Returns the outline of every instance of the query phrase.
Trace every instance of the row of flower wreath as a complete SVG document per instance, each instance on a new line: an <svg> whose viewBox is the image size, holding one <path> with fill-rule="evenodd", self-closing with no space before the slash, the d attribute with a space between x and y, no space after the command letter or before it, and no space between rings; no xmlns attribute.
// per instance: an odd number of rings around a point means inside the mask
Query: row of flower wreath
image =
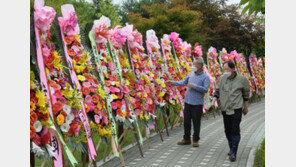
<svg viewBox="0 0 296 167"><path fill-rule="evenodd" d="M103 17L99 20L94 22L94 26L92 30L95 33L97 48L100 53L102 70L104 75L107 92L110 96L112 109L116 114L116 119L122 121L130 116L130 112L123 97L123 93L130 93L131 97L132 105L136 115L142 120L147 122L155 115L154 110L155 104L162 106L168 104L175 105L179 103L175 90L171 87L166 87L163 82L170 77L176 80L182 79L190 72L191 54L191 46L179 38L177 33L171 33L171 36L165 35L161 41L163 48L165 57L162 57L159 50L158 40L153 30L147 33L147 43L150 46L148 51L151 55L150 59L144 52L142 39L142 35L130 25L123 28L115 27L114 29L108 30L111 21ZM70 137L79 136L75 138L78 142L87 142L79 133L82 126L76 111L82 109L78 102L80 97L76 90L72 88L63 70L63 65L61 57L55 49L54 44L50 42L51 38L49 33L51 21L53 20L55 13L45 20L36 18L36 22L40 27L41 31L40 35L42 46L42 53L49 83L51 95L51 100L53 104L54 119L62 132ZM110 124L105 106L105 93L95 76L91 73L94 68L91 64L89 53L85 51L82 45L77 27L77 18L75 13L71 13L67 19L61 20L64 28L67 51L73 60L73 66L82 87L82 92L84 100L86 104L86 112L89 117L91 128L97 131L102 136L107 138L111 135ZM34 93L32 92L31 99L31 133L30 137L36 145L40 145L41 141L40 137L37 133L42 131L44 135L46 128L40 128L46 123L41 123L36 115L39 114L41 120L47 117L40 114L41 109L35 112L38 101L34 100ZM122 72L125 79L123 84L119 82L119 78L115 73L115 67L109 52L106 52L106 43L109 38L116 51L122 67ZM209 69L209 74L216 80L221 74L221 70L217 65L216 59L211 59L211 55L217 55L210 47L208 60L214 60L209 62L208 67L214 67ZM122 47L127 39L130 52L132 65L128 61L128 56ZM172 55L171 50L170 40L172 41L174 49L176 53L177 59ZM184 98L185 88L178 88ZM154 88L157 96L151 96ZM211 89L209 94L213 95L213 89ZM240 70L247 69L239 66ZM138 84L134 84L136 79ZM44 142L43 146L49 142ZM197 52L202 51L199 48ZM166 67L166 71L162 70ZM45 10L43 12L49 12Z"/></svg>

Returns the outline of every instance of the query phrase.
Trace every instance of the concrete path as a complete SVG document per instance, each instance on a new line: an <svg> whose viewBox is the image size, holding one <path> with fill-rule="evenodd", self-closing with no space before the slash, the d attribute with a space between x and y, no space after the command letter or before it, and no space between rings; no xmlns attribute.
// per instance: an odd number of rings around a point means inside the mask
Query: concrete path
<svg viewBox="0 0 296 167"><path fill-rule="evenodd" d="M224 132L223 120L222 115L214 117L210 116L208 120L206 118L202 118L201 127L201 138L199 143L200 147L192 147L192 145L182 146L177 145L177 142L182 139L183 133L183 127L177 127L170 131L170 136L166 136L165 130L163 134L164 142L161 142L159 135L150 138L150 143L151 147L149 150L145 141L143 148L144 158L141 157L138 148L135 146L123 153L126 165L128 167L132 166L147 167L153 166L168 167L196 167L200 166L215 167L231 166L236 167L243 167L247 166L249 155L253 155L254 149L258 147L265 135L265 103L263 98L260 102L254 103L249 105L249 112L247 115L242 117L241 128L241 140L239 146L236 162L229 162L227 154L229 149ZM103 164L104 167L116 167L121 166L119 158L114 158ZM249 154L252 149L253 153Z"/></svg>

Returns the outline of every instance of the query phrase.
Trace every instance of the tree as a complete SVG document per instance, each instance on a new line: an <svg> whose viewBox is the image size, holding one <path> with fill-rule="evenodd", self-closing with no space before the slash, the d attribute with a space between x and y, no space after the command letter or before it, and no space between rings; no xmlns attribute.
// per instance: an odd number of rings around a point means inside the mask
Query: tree
<svg viewBox="0 0 296 167"><path fill-rule="evenodd" d="M95 19L97 19L101 17L103 15L107 17L111 20L111 26L120 24L121 18L120 20L119 13L119 5L114 5L112 4L112 0L93 0L93 7L95 11Z"/></svg>
<svg viewBox="0 0 296 167"><path fill-rule="evenodd" d="M159 3L163 4L167 2L167 0L125 0L122 5L120 12L121 18L122 16L122 22L124 25L127 21L128 23L128 14L132 12L133 13L141 13L142 16L146 18L147 18L148 14L146 10L143 7L144 5L151 6L152 4Z"/></svg>
<svg viewBox="0 0 296 167"><path fill-rule="evenodd" d="M240 3L240 5L246 5L242 11L242 14L245 14L248 10L248 14L250 15L255 12L255 15L260 12L260 13L265 14L265 0L241 0Z"/></svg>
<svg viewBox="0 0 296 167"><path fill-rule="evenodd" d="M151 29L155 30L157 37L161 38L164 33L168 34L175 31L179 33L181 38L186 39L187 41L192 43L199 39L199 35L196 32L200 29L202 22L200 18L201 16L200 12L191 10L185 5L178 5L171 7L167 4L156 3L150 6L144 5L141 7L148 13L145 17L139 13L135 13L131 12L128 16L129 22L135 26L135 28L145 36L147 30Z"/></svg>

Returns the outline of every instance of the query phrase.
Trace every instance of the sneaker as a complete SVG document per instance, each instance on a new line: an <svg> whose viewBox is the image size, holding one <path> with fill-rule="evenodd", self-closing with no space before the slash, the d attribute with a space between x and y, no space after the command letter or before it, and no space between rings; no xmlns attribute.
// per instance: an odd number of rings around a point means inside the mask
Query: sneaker
<svg viewBox="0 0 296 167"><path fill-rule="evenodd" d="M193 147L199 147L199 145L198 141L194 142L196 141L193 141Z"/></svg>
<svg viewBox="0 0 296 167"><path fill-rule="evenodd" d="M190 145L191 144L191 140L187 140L183 139L183 140L178 142L177 144L180 145Z"/></svg>

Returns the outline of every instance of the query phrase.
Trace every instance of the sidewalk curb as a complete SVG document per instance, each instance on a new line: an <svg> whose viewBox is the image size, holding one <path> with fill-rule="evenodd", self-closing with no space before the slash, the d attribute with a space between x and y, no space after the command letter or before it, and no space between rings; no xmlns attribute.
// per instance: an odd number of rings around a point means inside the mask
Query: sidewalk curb
<svg viewBox="0 0 296 167"><path fill-rule="evenodd" d="M250 151L248 158L247 164L246 167L253 167L254 162L255 158L255 153L256 149L254 146Z"/></svg>

